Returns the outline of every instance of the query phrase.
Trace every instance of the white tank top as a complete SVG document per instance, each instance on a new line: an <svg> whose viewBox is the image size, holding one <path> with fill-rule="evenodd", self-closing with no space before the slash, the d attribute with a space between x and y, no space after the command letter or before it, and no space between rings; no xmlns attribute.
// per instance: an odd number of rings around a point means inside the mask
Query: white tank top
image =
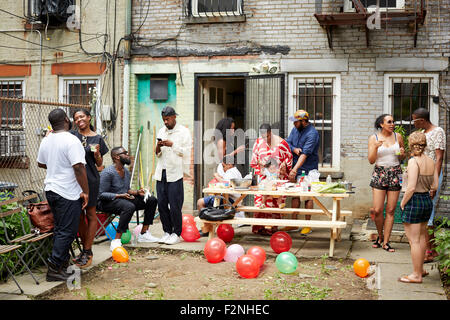
<svg viewBox="0 0 450 320"><path fill-rule="evenodd" d="M378 166L389 167L396 166L400 164L398 157L395 152L398 152L400 148L397 140L396 133L394 133L395 141L395 142L392 146L388 147L380 146L377 151L377 159L375 164ZM375 135L377 140L379 139L378 138L376 134Z"/></svg>

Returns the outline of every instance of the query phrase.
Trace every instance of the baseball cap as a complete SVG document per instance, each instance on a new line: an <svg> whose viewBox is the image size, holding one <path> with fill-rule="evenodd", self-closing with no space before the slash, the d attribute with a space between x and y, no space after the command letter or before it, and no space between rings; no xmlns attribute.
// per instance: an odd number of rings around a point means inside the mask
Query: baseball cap
<svg viewBox="0 0 450 320"><path fill-rule="evenodd" d="M168 106L164 107L161 113L162 116L167 116L178 115L172 107Z"/></svg>
<svg viewBox="0 0 450 320"><path fill-rule="evenodd" d="M309 119L309 113L307 111L300 109L295 112L294 115L289 117L289 120L294 122L300 120Z"/></svg>

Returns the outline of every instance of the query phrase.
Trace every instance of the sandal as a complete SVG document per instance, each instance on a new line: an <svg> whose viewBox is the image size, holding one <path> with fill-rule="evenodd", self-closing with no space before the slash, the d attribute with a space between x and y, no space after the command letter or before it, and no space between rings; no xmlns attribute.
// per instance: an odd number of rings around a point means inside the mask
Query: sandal
<svg viewBox="0 0 450 320"><path fill-rule="evenodd" d="M395 252L395 249L390 246L389 242L387 242L382 248L387 251L390 252ZM385 247L386 245L386 249Z"/></svg>
<svg viewBox="0 0 450 320"><path fill-rule="evenodd" d="M93 256L93 255L85 251L83 251L81 256L79 260L76 261L76 266L82 269L88 267L92 264Z"/></svg>
<svg viewBox="0 0 450 320"><path fill-rule="evenodd" d="M407 276L402 276L404 277L398 278L399 283L400 282L407 283L422 283L422 281L419 281L411 279Z"/></svg>
<svg viewBox="0 0 450 320"><path fill-rule="evenodd" d="M378 238L374 241L373 242L372 248L381 248L382 246L382 242L379 242L379 237L376 237Z"/></svg>

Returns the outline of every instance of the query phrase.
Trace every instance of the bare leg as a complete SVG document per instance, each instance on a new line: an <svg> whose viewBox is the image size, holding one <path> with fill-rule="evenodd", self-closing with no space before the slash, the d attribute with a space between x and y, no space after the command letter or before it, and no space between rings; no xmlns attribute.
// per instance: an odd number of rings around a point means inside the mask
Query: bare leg
<svg viewBox="0 0 450 320"><path fill-rule="evenodd" d="M84 237L83 242L83 248L86 250L91 250L97 228L96 208L97 207L93 206L91 207L87 207L86 210L87 221L88 219L87 227L83 236Z"/></svg>
<svg viewBox="0 0 450 320"><path fill-rule="evenodd" d="M380 189L372 188L373 199L373 203L374 221L377 229L378 235L380 242L383 241L384 235L383 237L384 218L383 216L384 202L386 195L386 191Z"/></svg>
<svg viewBox="0 0 450 320"><path fill-rule="evenodd" d="M305 208L308 209L313 209L314 205L314 204L313 200L306 200L305 203ZM305 215L305 220L311 220L311 215Z"/></svg>
<svg viewBox="0 0 450 320"><path fill-rule="evenodd" d="M412 274L408 275L408 279L415 281L422 281L423 269L423 265L425 250L425 241L426 223L422 223L412 224L404 223L405 231L408 238L411 249L411 255L413 267L413 271Z"/></svg>
<svg viewBox="0 0 450 320"><path fill-rule="evenodd" d="M390 242L389 241L391 234L394 222L395 215L395 211L397 204L400 191L388 191L387 193L386 216L384 223L384 235L383 244L384 242L383 248L386 248L386 244ZM395 250L393 249L388 251L390 252L394 252Z"/></svg>

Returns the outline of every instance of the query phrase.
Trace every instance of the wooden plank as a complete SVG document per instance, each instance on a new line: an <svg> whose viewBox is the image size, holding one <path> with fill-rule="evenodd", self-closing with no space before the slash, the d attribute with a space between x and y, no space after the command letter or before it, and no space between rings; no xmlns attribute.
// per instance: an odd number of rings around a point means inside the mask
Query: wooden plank
<svg viewBox="0 0 450 320"><path fill-rule="evenodd" d="M19 207L20 208L18 208L4 212L0 212L0 218L6 217L11 215L17 213L21 212L23 209Z"/></svg>
<svg viewBox="0 0 450 320"><path fill-rule="evenodd" d="M328 210L316 197L312 197L312 198L314 202L315 203L320 207L327 216L331 218L332 215L331 214Z"/></svg>
<svg viewBox="0 0 450 320"><path fill-rule="evenodd" d="M345 221L334 221L336 222L329 221L307 220L283 219L277 219L255 218L236 218L227 220L219 221L210 221L201 219L197 216L194 221L201 222L211 224L243 224L254 225L277 226L295 226L300 227L323 228L345 228L347 224Z"/></svg>
<svg viewBox="0 0 450 320"><path fill-rule="evenodd" d="M323 215L325 212L321 209L315 209L293 208L282 208L284 209L276 208L267 208L267 207L262 209L254 206L238 206L235 211L250 212L259 212L268 213L291 214L296 214L319 215ZM341 216L350 216L352 215L352 211L346 210L341 210Z"/></svg>
<svg viewBox="0 0 450 320"><path fill-rule="evenodd" d="M236 190L232 188L208 188L203 188L202 192L206 194L212 194L210 195L219 194L235 194L237 193L243 195L268 195L282 197L280 196L297 197L314 197L337 198L348 198L351 194L343 193L338 194L328 193L306 192L288 192L281 190Z"/></svg>
<svg viewBox="0 0 450 320"><path fill-rule="evenodd" d="M14 198L3 201L0 202L0 206L6 205L16 202L20 201L18 200L20 199L16 197Z"/></svg>

